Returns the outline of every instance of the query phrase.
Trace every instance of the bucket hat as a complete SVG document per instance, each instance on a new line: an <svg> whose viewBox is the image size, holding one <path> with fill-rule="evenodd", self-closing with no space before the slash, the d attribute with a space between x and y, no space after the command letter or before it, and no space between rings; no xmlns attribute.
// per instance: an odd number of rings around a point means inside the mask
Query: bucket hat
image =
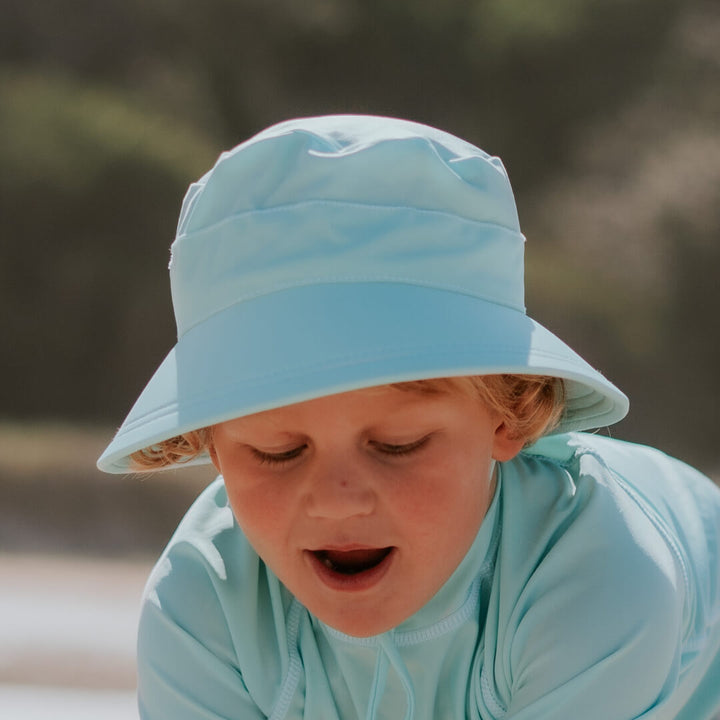
<svg viewBox="0 0 720 720"><path fill-rule="evenodd" d="M523 243L511 186L501 160L454 136L421 124L392 118L341 115L291 120L271 127L219 157L214 167L187 190L169 263L178 340L147 385L97 465L111 474L131 471L130 454L180 434L232 418L332 394L399 381L478 374L517 373L550 375L565 379L567 407L555 432L611 425L627 414L627 397L558 338L525 314ZM193 462L209 462L202 455Z"/></svg>

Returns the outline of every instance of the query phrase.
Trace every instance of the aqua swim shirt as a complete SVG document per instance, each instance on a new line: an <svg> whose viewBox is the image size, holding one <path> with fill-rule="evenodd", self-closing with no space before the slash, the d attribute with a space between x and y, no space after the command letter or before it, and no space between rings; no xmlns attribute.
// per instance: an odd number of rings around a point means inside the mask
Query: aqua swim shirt
<svg viewBox="0 0 720 720"><path fill-rule="evenodd" d="M350 638L314 618L287 590L251 548L234 520L221 478L210 485L189 510L152 573L146 591L140 625L138 652L140 717L144 720L300 720L457 720L710 720L720 713L720 490L700 473L656 450L592 435L572 433L545 438L509 462L498 464L498 483L493 502L466 557L430 602L394 630L372 638Z"/></svg>

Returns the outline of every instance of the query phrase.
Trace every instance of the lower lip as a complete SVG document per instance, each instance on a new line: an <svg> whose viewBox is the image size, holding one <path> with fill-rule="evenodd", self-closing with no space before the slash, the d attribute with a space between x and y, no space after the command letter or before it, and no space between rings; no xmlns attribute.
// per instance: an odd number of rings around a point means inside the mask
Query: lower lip
<svg viewBox="0 0 720 720"><path fill-rule="evenodd" d="M378 584L388 571L395 557L396 549L394 548L384 557L381 562L371 568L355 574L344 574L334 571L312 552L306 551L310 564L318 577L326 586L333 590L345 592L357 592L369 590Z"/></svg>

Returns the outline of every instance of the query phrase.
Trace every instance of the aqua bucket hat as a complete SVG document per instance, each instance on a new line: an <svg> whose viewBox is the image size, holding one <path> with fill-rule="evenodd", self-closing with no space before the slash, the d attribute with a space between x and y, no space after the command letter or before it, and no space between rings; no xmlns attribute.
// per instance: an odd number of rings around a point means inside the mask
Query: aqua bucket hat
<svg viewBox="0 0 720 720"><path fill-rule="evenodd" d="M188 431L249 414L344 391L414 379L496 373L521 373L557 376L566 380L567 408L556 431L588 429L615 423L627 413L627 397L554 335L524 313L523 242L510 183L500 160L445 132L413 122L372 116L330 116L292 120L273 126L219 157L215 166L186 192L171 254L170 277L179 340L154 374L98 463L99 469L116 474L130 471L131 453Z"/></svg>

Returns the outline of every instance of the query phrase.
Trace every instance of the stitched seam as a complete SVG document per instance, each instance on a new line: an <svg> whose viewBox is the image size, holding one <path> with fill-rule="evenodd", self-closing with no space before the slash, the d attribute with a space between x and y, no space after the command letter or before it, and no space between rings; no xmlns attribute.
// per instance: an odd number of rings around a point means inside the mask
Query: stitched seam
<svg viewBox="0 0 720 720"><path fill-rule="evenodd" d="M676 560L682 575L686 596L689 600L692 596L689 575L683 553L674 537L670 533L661 518L650 508L648 508L635 491L618 472L609 469L617 481L620 486L657 530L662 536Z"/></svg>
<svg viewBox="0 0 720 720"><path fill-rule="evenodd" d="M397 647L406 647L435 639L456 629L466 622L477 609L480 592L481 577L477 577L472 584L468 596L462 606L448 616L442 619L435 624L425 629L401 631L394 634L395 643Z"/></svg>
<svg viewBox="0 0 720 720"><path fill-rule="evenodd" d="M262 208L240 211L227 216L217 222L206 225L178 235L176 240L192 238L194 235L206 232L234 222L239 218L246 216L272 214L280 211L318 205L345 207L353 207L361 209L372 209L388 211L408 211L413 213L435 215L462 221L476 225L499 228L521 236L519 229L494 222L479 220L452 212L428 208L419 208L407 205L388 205L376 203L367 203L330 199L311 199ZM187 222L192 222L192 212Z"/></svg>
<svg viewBox="0 0 720 720"><path fill-rule="evenodd" d="M620 473L609 467L597 450L583 445L582 451L593 458L614 477L620 487L662 536L676 561L682 576L687 599L692 597L689 575L683 553L676 539L672 536L661 517L651 508L647 506L637 492Z"/></svg>
<svg viewBox="0 0 720 720"><path fill-rule="evenodd" d="M500 702L486 674L486 666L483 666L480 679L482 696L483 700L490 711L494 715L497 720L500 720L505 717L507 710Z"/></svg>
<svg viewBox="0 0 720 720"><path fill-rule="evenodd" d="M300 617L302 607L296 599L294 599L288 617L286 637L289 659L288 670L282 685L281 690L268 720L282 720L287 714L301 674L302 668L297 645Z"/></svg>
<svg viewBox="0 0 720 720"><path fill-rule="evenodd" d="M464 623L473 613L477 609L480 586L482 579L482 575L474 580L469 590L467 598L461 606L451 614L426 629L399 631L391 631L394 643L398 647L406 647L439 637L455 629ZM353 645L364 647L377 647L380 643L380 636L373 636L360 638L348 635L329 626L325 626L327 632L335 638ZM482 567L491 566L493 563L485 563Z"/></svg>
<svg viewBox="0 0 720 720"><path fill-rule="evenodd" d="M553 458L545 456L541 453L524 450L523 454L533 457L542 458L566 470L577 461L578 454L590 455L615 478L619 485L663 537L676 560L681 572L687 597L691 597L691 591L689 577L683 554L678 544L669 532L661 518L642 501L638 494L627 482L623 476L608 466L602 457L595 449L588 446L576 446L572 456L566 461L557 460Z"/></svg>
<svg viewBox="0 0 720 720"><path fill-rule="evenodd" d="M394 644L398 647L406 647L439 637L455 629L464 623L473 613L477 608L479 597L480 586L483 576L481 575L474 580L462 605L446 617L427 628L415 630L399 631L391 631ZM380 636L373 636L361 638L348 635L329 626L325 626L328 633L337 639L351 644L366 647L375 647L380 645ZM487 562L483 566L483 570L494 563Z"/></svg>
<svg viewBox="0 0 720 720"><path fill-rule="evenodd" d="M586 448L585 453L591 456L615 478L619 485L662 536L673 555L680 569L687 598L692 597L689 575L683 553L676 540L671 534L658 514L648 507L635 490L630 485L623 476L607 465L600 454L592 448Z"/></svg>
<svg viewBox="0 0 720 720"><path fill-rule="evenodd" d="M366 283L394 283L403 284L460 294L525 314L525 307L513 305L473 291L462 285L446 284L423 282L415 278L402 276L355 276L351 275L339 276L320 276L312 278L304 277L300 280L274 285L257 291L234 296L232 302L222 306L209 314L187 326L179 337L182 337L194 328L215 316L239 304L287 290L303 287L314 286L321 284Z"/></svg>

